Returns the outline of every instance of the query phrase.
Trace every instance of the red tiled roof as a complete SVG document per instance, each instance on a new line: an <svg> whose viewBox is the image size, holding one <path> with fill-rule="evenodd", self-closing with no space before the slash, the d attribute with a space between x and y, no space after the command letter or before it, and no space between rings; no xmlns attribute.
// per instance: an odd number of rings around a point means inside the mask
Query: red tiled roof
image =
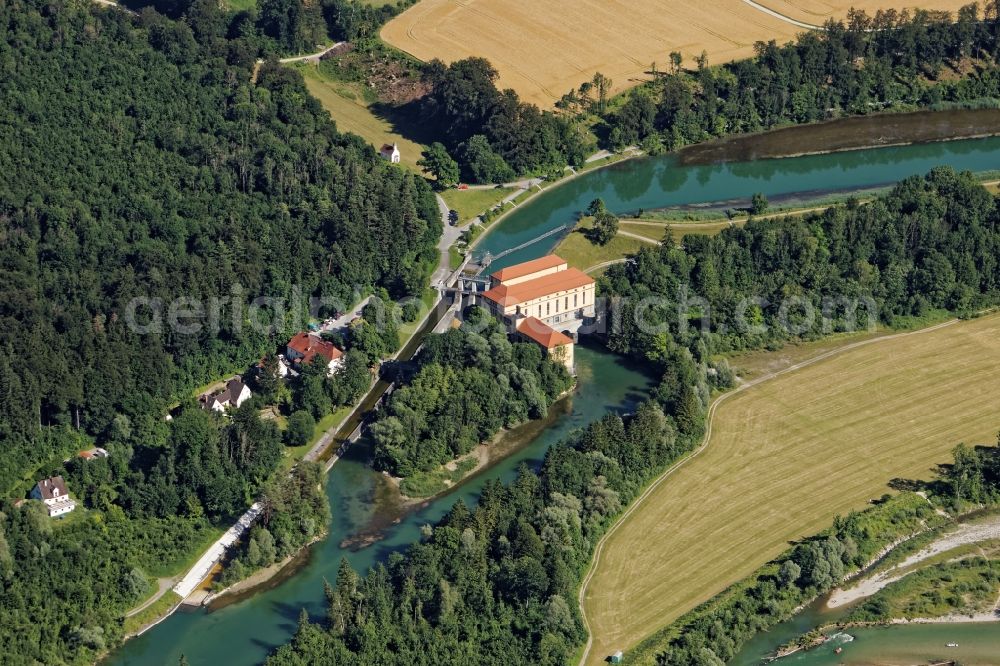
<svg viewBox="0 0 1000 666"><path fill-rule="evenodd" d="M328 362L334 361L342 356L343 352L331 343L315 335L303 331L295 335L289 342L287 346L298 353L302 356L301 362L308 365L317 354L325 358Z"/></svg>
<svg viewBox="0 0 1000 666"><path fill-rule="evenodd" d="M89 450L85 450L78 453L78 457L87 460L93 459L96 455L93 451Z"/></svg>
<svg viewBox="0 0 1000 666"><path fill-rule="evenodd" d="M564 259L556 255L548 255L540 258L508 267L493 273L490 277L501 282L508 280L526 276L532 273L548 269L554 268L567 263Z"/></svg>
<svg viewBox="0 0 1000 666"><path fill-rule="evenodd" d="M594 284L594 279L575 268L568 269L513 285L507 285L501 284L482 293L483 297L505 307L530 301L543 296L571 290L581 287Z"/></svg>
<svg viewBox="0 0 1000 666"><path fill-rule="evenodd" d="M528 317L521 321L517 328L518 332L544 347L548 349L564 345L573 343L573 339L563 333L555 330L536 317Z"/></svg>

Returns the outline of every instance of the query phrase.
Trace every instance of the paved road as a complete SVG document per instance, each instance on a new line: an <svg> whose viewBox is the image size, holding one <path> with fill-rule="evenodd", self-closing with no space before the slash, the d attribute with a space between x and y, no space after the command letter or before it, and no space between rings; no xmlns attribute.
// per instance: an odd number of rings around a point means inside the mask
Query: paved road
<svg viewBox="0 0 1000 666"><path fill-rule="evenodd" d="M155 603L165 594L170 591L175 582L175 578L157 578L158 591L152 597L140 605L127 612L124 617L130 617L136 615Z"/></svg>
<svg viewBox="0 0 1000 666"><path fill-rule="evenodd" d="M173 587L174 591L183 598L187 598L208 575L217 562L222 558L228 547L235 543L254 522L262 509L261 502L255 502L240 518L237 522L226 531L201 557L182 579Z"/></svg>

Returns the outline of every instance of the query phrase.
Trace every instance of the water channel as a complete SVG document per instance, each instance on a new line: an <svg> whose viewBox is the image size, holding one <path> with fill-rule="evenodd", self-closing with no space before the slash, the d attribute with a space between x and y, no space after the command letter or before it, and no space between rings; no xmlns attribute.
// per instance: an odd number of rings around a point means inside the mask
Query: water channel
<svg viewBox="0 0 1000 666"><path fill-rule="evenodd" d="M486 479L512 480L519 464L539 465L547 447L576 429L610 412L629 412L646 393L652 381L639 370L597 347L585 345L576 353L580 384L568 404L558 408L541 434L535 429L522 449L448 494L400 515L399 506L385 506L385 480L364 464L365 448L356 447L330 471L327 489L333 513L329 537L313 547L305 564L277 586L215 611L178 612L143 635L126 643L105 662L117 665L175 664L183 653L193 666L222 664L237 665L258 663L293 634L302 607L315 617L323 616L323 578L333 580L342 557L361 572L418 539L420 526L439 520L459 498L472 506ZM603 198L611 211L620 212L749 199L754 192L764 192L769 198L806 197L821 192L879 186L943 165L979 172L1000 169L1000 138L986 138L777 159L682 167L675 156L633 160L581 175L526 203L497 223L480 245L494 253L527 241L547 230L570 222L596 197ZM549 239L503 258L491 270L547 254L557 239ZM903 627L887 630L902 647L916 645L913 629L939 643L938 628ZM751 661L733 661L737 664L756 663L763 647L780 643L777 631L769 633L744 652ZM888 633L877 634L859 631L855 645L878 644ZM799 656L815 661L796 661L804 664L883 663L826 661L819 652ZM357 547L357 534L377 535L366 547ZM995 637L1000 631L993 626L995 654L1000 654ZM393 511L398 520L384 521ZM965 663L986 663L967 657ZM808 625L809 616L797 619ZM960 631L985 633L974 628ZM953 628L949 641L959 632Z"/></svg>

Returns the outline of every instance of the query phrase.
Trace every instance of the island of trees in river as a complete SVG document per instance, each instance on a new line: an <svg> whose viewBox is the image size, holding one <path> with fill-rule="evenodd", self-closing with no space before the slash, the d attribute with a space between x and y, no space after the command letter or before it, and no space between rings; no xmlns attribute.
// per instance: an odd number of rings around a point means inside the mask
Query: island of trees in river
<svg viewBox="0 0 1000 666"><path fill-rule="evenodd" d="M351 299L356 288L396 297L419 293L436 263L440 218L428 183L384 163L359 138L340 134L294 72L253 60L269 50L253 27L205 2L185 4L180 22L147 9L138 16L71 3L18 0L0 5L0 89L7 104L0 136L0 318L0 424L4 502L0 526L0 651L10 663L87 663L122 638L122 615L149 591L149 577L190 557L273 480L284 446L277 430L250 406L227 422L200 411L188 400L193 387L255 361L295 331L278 326L272 336L234 325L230 317L196 335L133 332L122 319L131 298L290 296L296 291ZM626 419L610 417L551 451L540 474L525 470L511 487L490 486L476 511L460 506L423 541L362 580L346 568L331 593L327 626L304 623L294 642L278 652L275 663L338 656L411 659L563 662L584 638L572 595L596 539L642 484L697 442L710 390L727 388L732 375L711 357L718 352L782 342L782 338L673 331L651 338L627 327L606 341L613 350L641 358L662 376L654 400ZM601 287L608 294L666 293L689 281L722 313L736 295L771 294L796 284L809 299L845 289L872 292L886 316L937 307L967 310L994 302L997 278L997 203L969 178L942 171L909 181L871 205L842 207L792 223L759 223L678 248L642 252L632 266L610 270ZM779 80L791 90L819 82L805 99L850 110L875 108L848 104L864 82L870 99L919 104L995 96L997 20L950 23L921 13L877 34L843 28L722 68L666 75L606 114L617 141L656 139L667 146L814 116L799 114L773 81L745 101L750 80L768 81L785 67L797 75ZM539 112L494 87L488 64L433 66L428 107L435 121L456 128L441 138L472 168L535 171L585 155L574 117ZM541 411L567 381L515 347L510 353L533 399L484 418L477 435ZM54 526L34 503L13 506L37 475L63 471L86 509ZM316 534L325 512L317 506L312 524L272 522L245 560L254 567ZM112 454L106 461L64 466L61 460L97 442ZM976 63L961 78L933 85L928 79L959 57ZM341 390L318 383L301 409L327 409ZM422 465L408 439L386 463ZM717 85L714 99L695 93L695 82ZM272 490L276 507L302 487ZM460 361L443 347L434 361L443 367ZM892 75L869 79L884 60ZM183 403L173 422L163 418L175 402ZM426 404L409 405L429 423ZM311 486L309 473L293 481Z"/></svg>

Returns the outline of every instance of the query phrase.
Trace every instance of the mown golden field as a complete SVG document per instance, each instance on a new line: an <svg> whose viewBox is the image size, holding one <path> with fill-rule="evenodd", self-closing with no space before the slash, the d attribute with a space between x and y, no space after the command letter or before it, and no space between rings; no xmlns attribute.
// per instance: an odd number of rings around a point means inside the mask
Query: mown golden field
<svg viewBox="0 0 1000 666"><path fill-rule="evenodd" d="M957 443L994 443L1000 426L1000 315L847 345L829 357L738 391L717 404L706 448L663 478L607 538L582 600L594 640L586 663L598 664L613 651L630 647L747 575L788 547L790 541L809 536L829 525L835 515L864 507L869 500L889 491L887 483L894 478L929 478L937 464L950 461L950 452Z"/></svg>
<svg viewBox="0 0 1000 666"><path fill-rule="evenodd" d="M669 54L675 50L683 54L685 66L693 66L693 59L705 50L712 65L752 55L754 42L774 39L781 43L791 39L804 28L788 19L817 26L830 17L844 17L852 6L872 12L898 4L890 0L820 1L760 0L758 8L743 0L717 0L713 2L632 0L423 0L388 23L380 33L385 41L423 60L439 58L447 62L472 56L487 57L500 73L499 87L512 87L525 99L545 107L598 72L612 78L616 92L649 78L652 62L661 70L669 68ZM921 7L956 11L964 2L957 0L927 0ZM769 14L762 7L787 15L787 19Z"/></svg>

